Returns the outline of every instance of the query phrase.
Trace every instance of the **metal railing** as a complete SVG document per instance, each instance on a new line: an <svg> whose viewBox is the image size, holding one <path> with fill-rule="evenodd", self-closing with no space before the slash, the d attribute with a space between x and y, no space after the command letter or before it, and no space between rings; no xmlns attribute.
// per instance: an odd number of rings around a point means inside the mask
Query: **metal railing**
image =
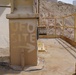
<svg viewBox="0 0 76 75"><path fill-rule="evenodd" d="M64 36L75 42L76 42L76 13L66 16L57 18L58 17L50 18L52 17L47 17L39 18L43 20L43 22L39 22L39 27L44 28L45 26L47 35L49 35L54 36L52 35L59 36ZM41 20L40 19L40 21L41 21Z"/></svg>

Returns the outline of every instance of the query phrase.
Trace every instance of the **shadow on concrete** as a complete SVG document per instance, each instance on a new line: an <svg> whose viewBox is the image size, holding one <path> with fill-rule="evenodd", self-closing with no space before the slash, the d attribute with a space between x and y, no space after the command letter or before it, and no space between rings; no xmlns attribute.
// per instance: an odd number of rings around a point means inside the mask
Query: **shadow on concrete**
<svg viewBox="0 0 76 75"><path fill-rule="evenodd" d="M0 75L5 75L6 74L7 75L12 74L13 75L20 74L22 70L21 71L19 70L15 70L10 67L7 63L2 63L4 64L0 65Z"/></svg>
<svg viewBox="0 0 76 75"><path fill-rule="evenodd" d="M21 71L15 71L9 70L11 71L2 71L0 74L1 75L16 75L21 73Z"/></svg>
<svg viewBox="0 0 76 75"><path fill-rule="evenodd" d="M0 17L2 15L6 8L0 6Z"/></svg>
<svg viewBox="0 0 76 75"><path fill-rule="evenodd" d="M0 17L2 15L5 10L5 9L10 8L10 1L8 0L0 0Z"/></svg>

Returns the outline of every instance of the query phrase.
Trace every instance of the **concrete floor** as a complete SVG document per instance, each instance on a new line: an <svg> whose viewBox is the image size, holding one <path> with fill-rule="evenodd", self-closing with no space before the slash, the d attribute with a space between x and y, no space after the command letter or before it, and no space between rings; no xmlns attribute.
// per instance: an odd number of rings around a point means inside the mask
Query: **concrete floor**
<svg viewBox="0 0 76 75"><path fill-rule="evenodd" d="M41 70L34 71L28 72L20 71L22 72L18 71L6 70L0 70L0 75L73 75L75 73L75 69L76 57L76 49L64 41L62 40L61 42L59 39L40 39L37 41L42 41L44 43L46 50L46 52L40 52L38 53L38 57L44 60L44 68ZM64 42L66 43L64 45L63 41Z"/></svg>

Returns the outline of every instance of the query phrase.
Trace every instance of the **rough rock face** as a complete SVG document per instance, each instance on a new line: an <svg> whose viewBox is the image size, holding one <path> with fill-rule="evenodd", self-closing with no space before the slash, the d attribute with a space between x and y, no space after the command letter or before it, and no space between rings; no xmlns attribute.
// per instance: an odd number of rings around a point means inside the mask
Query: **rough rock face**
<svg viewBox="0 0 76 75"><path fill-rule="evenodd" d="M57 0L46 0L48 1L57 2Z"/></svg>
<svg viewBox="0 0 76 75"><path fill-rule="evenodd" d="M70 4L64 3L59 1L57 4L57 2L53 2L45 0L41 0L40 3L40 16L43 17L48 17L46 16L53 17L58 17L68 15L76 12L76 7ZM48 14L49 12L49 16Z"/></svg>
<svg viewBox="0 0 76 75"><path fill-rule="evenodd" d="M45 0L41 0L40 3L40 11L39 9L40 15L40 26L42 26L42 25L47 27L50 26L50 30L48 28L49 36L51 34L55 34L55 31L51 30L52 29L54 29L55 24L55 19L54 20L54 21L52 21L53 19L51 18L55 18L61 17L66 16L72 14L76 12L76 7L70 4L65 3L58 1L60 2L53 2ZM67 33L64 35L72 40L74 40L74 28L66 28L64 29L64 33ZM74 17L72 16L73 17L69 17L64 20L65 27L66 26L70 26L74 27ZM56 26L63 26L63 25L62 22L63 24L63 19L56 19ZM60 27L56 27L56 34L59 35L63 33L62 30L64 28ZM46 18L50 18L51 19L44 19ZM69 30L71 29L71 31ZM68 34L69 32L69 36Z"/></svg>

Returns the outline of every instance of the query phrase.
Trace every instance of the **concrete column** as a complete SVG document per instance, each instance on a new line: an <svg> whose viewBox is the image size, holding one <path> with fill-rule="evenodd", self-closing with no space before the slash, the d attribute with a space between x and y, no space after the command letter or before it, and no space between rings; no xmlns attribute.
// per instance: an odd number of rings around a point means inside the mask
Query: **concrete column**
<svg viewBox="0 0 76 75"><path fill-rule="evenodd" d="M33 5L33 4L34 0L11 0L12 7L11 11L12 9L12 14L7 15L7 17L9 20L10 36L10 61L11 65L15 65L24 67L27 66L36 66L37 64L37 33L38 19L38 8L37 8ZM31 12L35 10L32 10L33 8L33 6L36 8L34 9L37 10L37 12ZM37 0L35 0L36 3Z"/></svg>
<svg viewBox="0 0 76 75"><path fill-rule="evenodd" d="M11 0L11 13L13 13L14 9L14 0Z"/></svg>

